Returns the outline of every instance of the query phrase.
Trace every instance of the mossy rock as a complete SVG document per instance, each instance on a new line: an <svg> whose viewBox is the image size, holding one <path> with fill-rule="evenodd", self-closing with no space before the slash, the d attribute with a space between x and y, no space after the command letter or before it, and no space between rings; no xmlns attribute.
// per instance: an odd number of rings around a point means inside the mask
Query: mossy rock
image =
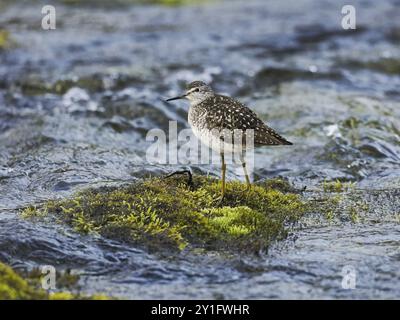
<svg viewBox="0 0 400 320"><path fill-rule="evenodd" d="M339 62L342 66L357 69L368 69L387 74L392 75L398 75L400 72L400 60L396 58L380 58L382 59L367 61L360 61L356 60L340 61Z"/></svg>
<svg viewBox="0 0 400 320"><path fill-rule="evenodd" d="M337 179L338 180L332 181L324 181L323 184L323 188L324 192L336 192L334 193L346 192L350 190L355 188L355 183L353 182L343 182Z"/></svg>
<svg viewBox="0 0 400 320"><path fill-rule="evenodd" d="M38 291L29 285L27 281L22 278L17 274L8 266L4 264L0 263L0 300L30 299L46 299L47 295L44 291Z"/></svg>
<svg viewBox="0 0 400 320"><path fill-rule="evenodd" d="M11 44L10 35L9 37L9 32L7 30L3 29L0 28L0 50L9 48Z"/></svg>
<svg viewBox="0 0 400 320"><path fill-rule="evenodd" d="M67 292L60 292L50 293L31 284L31 282L17 274L12 268L0 262L0 300L62 300L81 299L98 300L107 299L109 298L103 295L84 296Z"/></svg>
<svg viewBox="0 0 400 320"><path fill-rule="evenodd" d="M19 80L18 84L21 88L22 92L27 95L42 95L48 93L52 93L62 95L66 93L70 89L74 87L78 87L87 90L92 93L100 91L104 89L102 75L98 74L94 74L89 77L82 77L76 80L70 79L66 79L58 80L52 84L39 77L35 76L29 76L23 79Z"/></svg>
<svg viewBox="0 0 400 320"><path fill-rule="evenodd" d="M111 2L104 0L62 0L63 3L67 5L92 5L115 6L127 5L138 4L156 5L173 6L179 6L192 4L201 3L205 0L116 0Z"/></svg>
<svg viewBox="0 0 400 320"><path fill-rule="evenodd" d="M195 177L193 188L189 188L182 177L172 177L167 179L153 178L141 182L118 187L85 190L68 199L48 202L43 208L26 208L23 216L42 216L50 213L58 217L60 221L73 227L78 231L86 233L96 233L109 238L126 241L151 250L161 251L165 249L180 250L187 248L200 248L212 250L244 251L252 253L267 249L271 242L285 237L289 223L297 221L304 212L305 206L297 194L281 192L264 184L260 186L252 186L250 191L246 191L246 185L240 182L228 182L226 186L226 196L223 203L219 205L220 182L216 179L204 177Z"/></svg>

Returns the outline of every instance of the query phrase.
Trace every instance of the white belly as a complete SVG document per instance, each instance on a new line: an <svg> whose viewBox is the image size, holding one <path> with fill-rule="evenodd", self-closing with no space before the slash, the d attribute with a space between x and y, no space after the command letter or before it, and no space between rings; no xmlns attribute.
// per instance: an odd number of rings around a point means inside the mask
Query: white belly
<svg viewBox="0 0 400 320"><path fill-rule="evenodd" d="M203 129L199 129L191 125L192 130L195 136L204 144L215 151L219 153L243 153L244 147L239 143L235 144L233 143L229 143L225 142L220 139L218 134L212 134L211 130Z"/></svg>

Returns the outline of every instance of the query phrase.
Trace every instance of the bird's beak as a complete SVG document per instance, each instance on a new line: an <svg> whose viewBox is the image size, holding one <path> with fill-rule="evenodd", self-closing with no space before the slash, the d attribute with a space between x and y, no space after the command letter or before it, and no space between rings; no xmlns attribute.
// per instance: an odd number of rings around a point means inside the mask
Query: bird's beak
<svg viewBox="0 0 400 320"><path fill-rule="evenodd" d="M186 96L186 94L183 95L167 99L166 101L171 101L180 99L184 99Z"/></svg>

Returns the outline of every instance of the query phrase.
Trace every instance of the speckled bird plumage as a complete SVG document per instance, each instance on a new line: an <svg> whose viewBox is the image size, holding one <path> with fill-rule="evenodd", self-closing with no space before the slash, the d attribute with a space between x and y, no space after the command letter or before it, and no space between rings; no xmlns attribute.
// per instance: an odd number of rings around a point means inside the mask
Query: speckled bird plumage
<svg viewBox="0 0 400 320"><path fill-rule="evenodd" d="M243 141L245 138L246 130L253 129L254 137L254 146L271 145L291 145L292 143L288 141L271 128L264 124L262 120L258 118L257 114L240 102L230 97L217 94L211 91L204 100L192 102L189 111L188 120L195 134L205 143L209 144L210 137L207 137L207 131L214 130L215 135L215 129L221 131L225 129L232 131L235 130L240 130L243 136ZM193 89L206 86L210 89L204 82L196 81L189 84L187 87L188 92Z"/></svg>

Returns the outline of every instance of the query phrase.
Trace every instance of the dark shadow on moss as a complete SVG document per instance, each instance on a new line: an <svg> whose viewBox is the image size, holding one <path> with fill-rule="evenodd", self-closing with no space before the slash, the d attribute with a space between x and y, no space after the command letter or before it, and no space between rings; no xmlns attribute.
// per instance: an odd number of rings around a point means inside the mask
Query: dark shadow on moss
<svg viewBox="0 0 400 320"><path fill-rule="evenodd" d="M203 177L194 177L192 191L186 186L186 177L172 177L167 179L155 178L116 188L107 187L95 190L87 190L79 193L69 199L48 202L42 209L28 208L24 210L23 215L28 217L52 214L78 231L86 233L97 233L106 237L130 242L154 251L161 251L165 249L181 250L187 247L253 253L266 250L272 241L282 239L286 236L288 223L297 221L304 212L305 205L296 194L290 193L285 194L267 185L255 186L247 193L245 184L238 182L228 182L226 189L226 197L222 206L216 206L221 184L216 179Z"/></svg>

